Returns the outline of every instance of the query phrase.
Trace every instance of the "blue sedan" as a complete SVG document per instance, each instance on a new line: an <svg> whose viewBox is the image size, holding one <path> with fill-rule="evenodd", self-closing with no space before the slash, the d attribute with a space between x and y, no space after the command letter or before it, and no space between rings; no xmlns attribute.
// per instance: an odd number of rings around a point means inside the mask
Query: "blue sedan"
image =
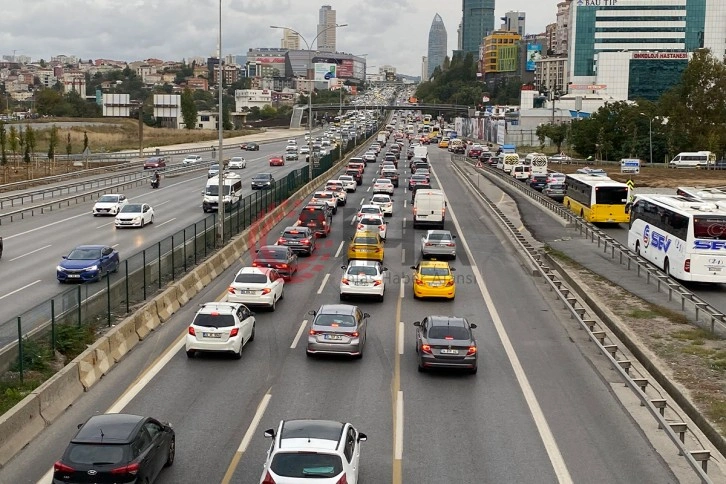
<svg viewBox="0 0 726 484"><path fill-rule="evenodd" d="M99 245L82 245L73 249L67 256L63 256L63 259L57 267L57 278L60 283L73 281L84 282L100 281L103 275L113 272L117 272L120 263L118 251L109 246Z"/></svg>

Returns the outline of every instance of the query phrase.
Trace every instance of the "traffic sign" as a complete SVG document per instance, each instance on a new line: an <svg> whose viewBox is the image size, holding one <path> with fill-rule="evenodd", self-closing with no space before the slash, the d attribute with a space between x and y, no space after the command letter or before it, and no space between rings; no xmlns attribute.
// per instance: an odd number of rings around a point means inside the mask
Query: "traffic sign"
<svg viewBox="0 0 726 484"><path fill-rule="evenodd" d="M634 190L635 186L634 181L633 183L632 179L628 179L628 180L626 183L630 191Z"/></svg>
<svg viewBox="0 0 726 484"><path fill-rule="evenodd" d="M635 174L639 174L640 170L640 159L621 159L620 165L621 169L621 173Z"/></svg>

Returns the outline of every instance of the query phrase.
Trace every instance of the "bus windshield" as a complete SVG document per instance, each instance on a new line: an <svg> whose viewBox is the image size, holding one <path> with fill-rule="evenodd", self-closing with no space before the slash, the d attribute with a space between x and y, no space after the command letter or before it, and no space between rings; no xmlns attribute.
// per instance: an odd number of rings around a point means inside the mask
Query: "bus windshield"
<svg viewBox="0 0 726 484"><path fill-rule="evenodd" d="M207 187L206 185L205 195L212 196L217 196L219 192L218 189L218 185L208 185ZM229 195L230 193L230 186L225 184L224 189L224 195Z"/></svg>
<svg viewBox="0 0 726 484"><path fill-rule="evenodd" d="M596 195L595 200L595 204L614 205L624 205L627 203L628 195L628 187L596 187L595 190Z"/></svg>
<svg viewBox="0 0 726 484"><path fill-rule="evenodd" d="M697 239L707 239L726 240L726 217L716 216L698 216L693 218L694 237Z"/></svg>

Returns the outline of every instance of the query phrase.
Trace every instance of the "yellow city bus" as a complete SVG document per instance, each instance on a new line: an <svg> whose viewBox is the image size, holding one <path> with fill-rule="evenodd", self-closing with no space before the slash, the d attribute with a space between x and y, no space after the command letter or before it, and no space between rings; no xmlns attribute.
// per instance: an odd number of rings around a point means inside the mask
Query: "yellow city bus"
<svg viewBox="0 0 726 484"><path fill-rule="evenodd" d="M626 205L629 200L629 190L627 185L616 181L604 176L600 176L580 174L572 174L566 176L565 182L566 188L563 204L571 211L589 222L598 223L628 223L631 218L626 211Z"/></svg>
<svg viewBox="0 0 726 484"><path fill-rule="evenodd" d="M428 114L427 114L423 116L423 124L427 125L432 123L432 115Z"/></svg>
<svg viewBox="0 0 726 484"><path fill-rule="evenodd" d="M437 138L439 137L441 133L440 126L436 125L435 125L431 127L431 130L427 135L429 139Z"/></svg>

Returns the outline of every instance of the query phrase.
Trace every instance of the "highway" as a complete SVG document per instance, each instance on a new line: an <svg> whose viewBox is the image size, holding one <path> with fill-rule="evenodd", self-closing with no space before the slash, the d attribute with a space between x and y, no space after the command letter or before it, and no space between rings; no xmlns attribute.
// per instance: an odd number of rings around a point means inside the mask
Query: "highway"
<svg viewBox="0 0 726 484"><path fill-rule="evenodd" d="M123 192L132 202L148 202L155 210L154 224L141 229L114 229L114 217L94 217L91 212L94 201L30 217L3 225L4 252L0 268L3 274L12 274L13 276L0 279L0 341L17 338L16 322L14 318L36 305L68 289L69 285L60 286L56 278L55 268L62 257L78 244L108 244L118 250L123 264L124 259L206 217L201 208L202 194L207 178L206 168L189 174L162 178L161 189L153 190L146 184ZM272 172L277 180L292 170L308 166L303 157L295 162L287 162L283 167L271 167L268 162L270 155L283 153L286 140L260 144L260 151L243 152L237 148L225 152L225 156L244 156L248 162L247 168L236 171L241 175L244 189L243 197L251 193L250 178L258 172ZM102 283L84 285L84 293L92 294L102 288ZM304 138L300 137L297 144L304 144Z"/></svg>
<svg viewBox="0 0 726 484"><path fill-rule="evenodd" d="M384 264L389 268L385 300L381 303L360 300L357 304L372 315L363 359L307 358L304 351L307 311L338 300L338 283L345 260L345 241L354 232L350 221L358 205L369 196L373 167L366 169L366 181L334 218L333 230L311 258L301 258L300 271L286 287L285 297L275 312L257 311L257 338L245 347L241 361L212 355L188 360L183 350L183 337L199 303L223 297L236 269L250 262L249 256L222 275L137 348L2 470L4 482L24 483L49 482L50 470L79 424L94 413L111 411L152 415L173 424L177 434L177 454L174 466L162 472L158 483L216 482L258 483L269 442L261 433L286 418L322 418L349 421L368 436L360 458L363 483L523 482L544 483L622 482L667 483L678 481L611 392L610 387L571 340L560 321L561 311L524 270L512 248L448 167L448 152L430 147L435 186L445 189L449 203L447 227L459 236L458 258L451 265L457 269L457 298L450 302L413 300L409 266L416 263L422 231L411 228L409 197L402 183L396 190L394 216L390 219ZM416 372L413 322L431 314L464 316L478 325L479 371L476 375ZM292 213L269 234L270 243L284 226L293 224L298 213ZM404 161L399 171L408 176ZM198 197L188 205L197 209Z"/></svg>

